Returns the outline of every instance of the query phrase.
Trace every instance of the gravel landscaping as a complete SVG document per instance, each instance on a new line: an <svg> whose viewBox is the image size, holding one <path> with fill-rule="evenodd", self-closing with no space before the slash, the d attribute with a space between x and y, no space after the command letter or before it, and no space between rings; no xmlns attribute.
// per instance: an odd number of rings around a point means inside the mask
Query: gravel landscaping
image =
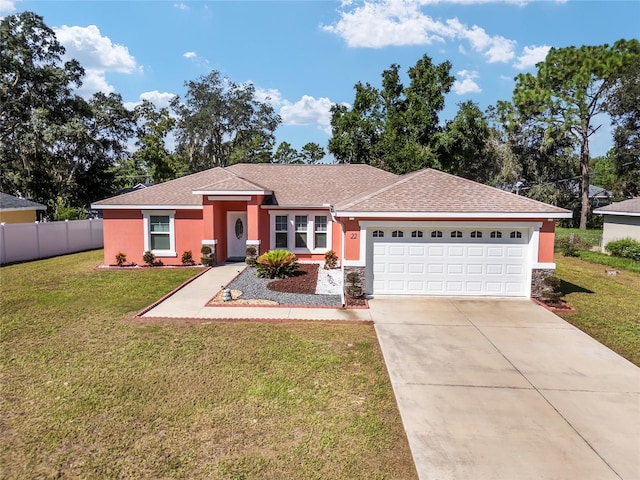
<svg viewBox="0 0 640 480"><path fill-rule="evenodd" d="M341 287L338 281L338 276L329 271L319 268L319 264L300 264L300 274L291 278L282 280L265 279L256 277L254 268L247 268L238 275L228 286L231 290L238 290L243 292L239 298L243 300L270 300L282 305L297 305L341 307L340 291ZM299 293L313 291L332 291L337 292L333 294ZM274 282L273 288L286 291L276 291L267 287Z"/></svg>

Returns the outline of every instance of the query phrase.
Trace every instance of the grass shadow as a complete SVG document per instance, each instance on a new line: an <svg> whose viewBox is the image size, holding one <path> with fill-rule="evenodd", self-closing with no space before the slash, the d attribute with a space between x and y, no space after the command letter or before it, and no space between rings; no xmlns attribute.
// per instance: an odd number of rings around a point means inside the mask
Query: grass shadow
<svg viewBox="0 0 640 480"><path fill-rule="evenodd" d="M566 281L561 279L560 285L560 289L563 295L574 293L586 293L591 294L596 293L593 291Z"/></svg>

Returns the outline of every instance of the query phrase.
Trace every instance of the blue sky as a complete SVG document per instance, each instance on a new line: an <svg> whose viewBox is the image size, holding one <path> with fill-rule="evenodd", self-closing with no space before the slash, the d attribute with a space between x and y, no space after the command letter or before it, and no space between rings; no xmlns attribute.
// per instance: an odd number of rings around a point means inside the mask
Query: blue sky
<svg viewBox="0 0 640 480"><path fill-rule="evenodd" d="M252 82L261 96L272 102L284 121L276 133L278 143L285 140L297 148L312 140L325 148L330 135L330 105L353 102L355 82L362 81L379 87L381 72L396 62L404 72L426 53L437 63L449 60L457 80L440 120L453 119L459 102L473 100L483 109L501 99L510 100L516 75L533 69L551 47L610 44L621 38L639 38L640 1L415 0L335 1L62 1L0 0L0 16L28 10L38 13L55 30L68 55L78 59L88 72L81 93L86 96L96 91L118 92L131 107L144 97L163 107L174 94L185 95L184 81L194 80L214 69L236 82ZM603 118L604 125L592 143L592 155L604 154L611 145L609 122Z"/></svg>

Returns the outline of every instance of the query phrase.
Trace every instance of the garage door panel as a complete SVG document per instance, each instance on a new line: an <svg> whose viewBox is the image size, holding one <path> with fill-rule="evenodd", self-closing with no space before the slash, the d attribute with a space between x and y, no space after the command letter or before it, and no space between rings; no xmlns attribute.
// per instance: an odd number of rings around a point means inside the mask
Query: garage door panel
<svg viewBox="0 0 640 480"><path fill-rule="evenodd" d="M483 229L483 239L469 239L469 230L460 229L463 233L463 238L450 238L447 229L443 229L444 237L431 239L428 234L423 238L400 238L370 239L373 243L373 265L370 270L373 276L372 286L373 292L378 294L453 295L460 296L464 295L479 296L487 295L502 296L524 296L527 292L526 284L527 278L526 260L528 252L527 238L519 239L503 238L490 238L490 229Z"/></svg>

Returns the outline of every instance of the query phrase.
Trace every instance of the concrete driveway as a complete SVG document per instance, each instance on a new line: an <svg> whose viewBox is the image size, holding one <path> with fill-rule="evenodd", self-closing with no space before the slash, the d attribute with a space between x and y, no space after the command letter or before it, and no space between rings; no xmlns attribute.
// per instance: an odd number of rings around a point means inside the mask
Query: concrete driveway
<svg viewBox="0 0 640 480"><path fill-rule="evenodd" d="M370 301L371 312L419 475L420 479L640 479L640 369L553 314L528 300L498 300L392 297L378 297Z"/></svg>

